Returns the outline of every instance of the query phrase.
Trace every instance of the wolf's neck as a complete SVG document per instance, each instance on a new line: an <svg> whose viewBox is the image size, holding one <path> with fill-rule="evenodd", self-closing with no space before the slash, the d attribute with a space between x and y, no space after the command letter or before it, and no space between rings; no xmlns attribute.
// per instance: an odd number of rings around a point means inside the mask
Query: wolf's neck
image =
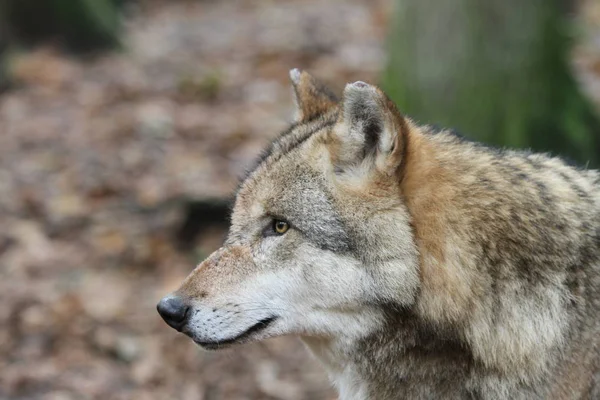
<svg viewBox="0 0 600 400"><path fill-rule="evenodd" d="M420 283L419 308L421 315L431 321L455 322L461 312L470 308L468 302L473 297L469 277L465 276L465 271L460 260L454 260L451 254L457 243L449 243L449 238L455 229L454 222L457 217L453 214L464 185L461 171L469 169L469 158L455 156L456 150L451 136L444 133L435 135L425 134L421 128L411 125L411 133L407 151L405 169L401 185L402 193L414 227L414 239L419 251Z"/></svg>
<svg viewBox="0 0 600 400"><path fill-rule="evenodd" d="M331 339L319 338L302 338L303 341L311 351L316 358L319 359L327 371L330 379L339 393L341 400L365 400L370 398L369 383L368 377L361 375L358 365L354 361L354 354L356 351L358 342L356 339L342 338Z"/></svg>
<svg viewBox="0 0 600 400"><path fill-rule="evenodd" d="M463 397L471 362L470 353L447 335L441 332L432 333L417 324L413 318L408 318L404 315L396 314L388 316L382 328L362 338L344 336L328 339L303 338L303 340L317 358L323 363L340 394L341 400L396 399L401 392L406 398L444 398Z"/></svg>

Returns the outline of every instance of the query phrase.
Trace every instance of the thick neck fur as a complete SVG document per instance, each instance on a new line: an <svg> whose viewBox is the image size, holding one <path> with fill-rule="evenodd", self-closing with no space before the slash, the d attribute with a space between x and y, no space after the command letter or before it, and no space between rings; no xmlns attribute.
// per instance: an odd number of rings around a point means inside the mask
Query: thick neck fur
<svg viewBox="0 0 600 400"><path fill-rule="evenodd" d="M333 339L324 339L304 338L304 342L326 367L331 378L339 392L341 400L392 399L439 399L465 398L468 394L466 388L471 373L473 362L468 350L447 332L436 331L430 327L422 326L417 318L408 311L387 311L385 317L385 323L381 328L364 337L341 337ZM384 305L388 310L393 310L393 305Z"/></svg>
<svg viewBox="0 0 600 400"><path fill-rule="evenodd" d="M415 302L406 312L386 312L384 327L360 339L339 338L328 340L306 339L306 343L325 364L339 389L342 399L435 399L439 398L524 399L546 398L551 393L568 393L576 398L586 390L590 379L569 380L564 363L578 364L576 345L589 346L589 338L600 333L598 324L587 325L583 322L590 313L590 298L599 296L598 259L599 197L593 181L599 179L595 171L577 171L556 158L515 152L496 152L446 133L432 134L408 121L410 132L402 175L402 195L411 216L415 239L419 252L420 289ZM580 369L591 369L593 361L587 360ZM565 202L570 205L557 214L555 209ZM580 266L587 266L589 272L581 272Z"/></svg>

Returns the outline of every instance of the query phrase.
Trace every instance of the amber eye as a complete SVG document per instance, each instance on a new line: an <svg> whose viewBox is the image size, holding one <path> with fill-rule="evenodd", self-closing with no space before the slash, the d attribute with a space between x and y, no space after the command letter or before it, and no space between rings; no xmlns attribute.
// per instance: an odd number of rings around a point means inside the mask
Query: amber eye
<svg viewBox="0 0 600 400"><path fill-rule="evenodd" d="M287 222L280 220L274 220L273 223L273 229L277 234L281 235L287 232L290 226Z"/></svg>

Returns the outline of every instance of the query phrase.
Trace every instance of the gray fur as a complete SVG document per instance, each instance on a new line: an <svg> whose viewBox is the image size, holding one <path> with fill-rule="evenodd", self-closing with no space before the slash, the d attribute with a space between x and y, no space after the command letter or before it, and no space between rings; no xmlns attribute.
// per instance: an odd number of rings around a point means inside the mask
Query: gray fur
<svg viewBox="0 0 600 400"><path fill-rule="evenodd" d="M574 169L555 157L516 151L498 151L460 138L447 131L437 133L400 115L381 90L361 82L349 85L339 106L328 93L319 94L320 86L302 71L292 73L301 118L278 139L239 187L230 233L224 247L205 261L188 277L176 294L189 300L197 311L187 333L197 341L218 340L219 332L206 324L205 310L212 309L226 325L228 337L273 314L278 319L243 342L279 335L298 335L324 364L343 399L598 399L600 390L600 196L598 171ZM291 227L284 235L265 234L275 218L288 221ZM238 317L230 313L234 302Z"/></svg>

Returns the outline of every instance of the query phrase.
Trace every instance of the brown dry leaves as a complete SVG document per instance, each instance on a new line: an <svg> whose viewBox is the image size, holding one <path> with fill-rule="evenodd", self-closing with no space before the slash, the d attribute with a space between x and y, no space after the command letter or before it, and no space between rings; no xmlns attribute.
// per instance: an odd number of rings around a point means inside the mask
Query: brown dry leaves
<svg viewBox="0 0 600 400"><path fill-rule="evenodd" d="M357 0L314 3L295 0L283 2L147 2L128 22L124 51L80 61L49 47L15 55L10 65L16 85L0 96L0 399L334 399L324 372L295 339L283 338L220 353L206 353L162 322L154 308L159 298L175 287L199 260L176 245L175 233L185 217L184 202L190 199L224 198L234 190L237 180L265 144L284 127L292 114L292 98L287 75L290 68L302 66L340 87L348 80L374 80L382 66L384 28L380 23L389 3ZM211 228L196 243L203 254L218 246L224 231Z"/></svg>

